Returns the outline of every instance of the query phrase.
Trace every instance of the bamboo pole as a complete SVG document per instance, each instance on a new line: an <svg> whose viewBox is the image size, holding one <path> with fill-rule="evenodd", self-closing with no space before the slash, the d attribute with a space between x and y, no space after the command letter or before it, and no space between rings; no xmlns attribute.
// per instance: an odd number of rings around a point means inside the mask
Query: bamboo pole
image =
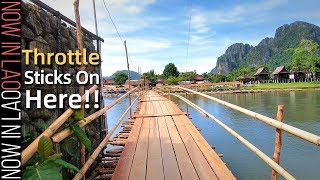
<svg viewBox="0 0 320 180"><path fill-rule="evenodd" d="M278 164L280 164L280 157L282 142L282 133L281 129L276 128L278 129L276 129L275 147L274 151L273 160ZM277 120L281 122L283 122L284 105L278 105ZM276 180L277 178L277 172L273 169L272 168L272 173L271 180Z"/></svg>
<svg viewBox="0 0 320 180"><path fill-rule="evenodd" d="M128 74L128 80L129 92L131 88L131 84L130 71L129 64L128 55L126 43L126 39L124 42L124 43L126 55L127 66ZM129 100L129 104L131 107L131 96L130 93L128 98ZM130 108L130 119L132 119L132 111ZM137 81L140 82L140 80Z"/></svg>
<svg viewBox="0 0 320 180"><path fill-rule="evenodd" d="M187 115L189 118L189 108L187 103L186 106ZM188 100L189 98L188 97L188 93L186 92L185 91L185 95Z"/></svg>
<svg viewBox="0 0 320 180"><path fill-rule="evenodd" d="M263 122L269 125L274 127L285 131L312 143L317 144L315 145L320 145L320 136L311 133L300 129L289 125L271 118L252 111L233 104L227 102L210 96L196 91L190 89L177 86L176 87L193 93L204 97L219 103L225 106L243 113L247 115L262 121Z"/></svg>
<svg viewBox="0 0 320 180"><path fill-rule="evenodd" d="M22 151L21 157L22 165L26 163L34 154L37 150L38 146L38 142L42 136L44 136L51 137L58 129L73 113L73 109L69 108L48 127L44 132L40 135L26 148ZM99 87L95 85L93 85L89 90L89 94L91 94ZM83 95L81 100L84 101L85 101L85 95Z"/></svg>
<svg viewBox="0 0 320 180"><path fill-rule="evenodd" d="M74 177L73 180L80 180L85 174L95 160L103 149L107 144L111 135L112 135L117 128L125 117L125 116L130 110L134 104L135 102L140 96L138 96L133 102L122 115L118 120L114 126L108 133L106 136L95 150L90 157L86 162L82 168L80 170Z"/></svg>
<svg viewBox="0 0 320 180"><path fill-rule="evenodd" d="M252 144L240 135L235 131L229 127L212 115L198 106L180 95L172 94L173 95L179 98L187 103L191 106L193 107L197 107L196 110L197 110L203 114L205 114L210 118L213 120L227 131L232 135L235 137L243 144L247 147L265 162L273 169L276 171L285 178L288 179L295 179L292 175L287 172L287 171L265 154Z"/></svg>
<svg viewBox="0 0 320 180"><path fill-rule="evenodd" d="M100 110L92 114L85 118L85 121L81 121L77 123L80 125L78 126L83 127L88 124L92 122L93 120L102 115L108 110L114 106L126 97L131 93L135 91L138 88L135 88L133 89L122 96L107 106ZM64 139L69 136L73 133L71 129L70 128L66 128L68 129L63 130L58 133L55 134L52 138L53 142L58 143L62 141Z"/></svg>
<svg viewBox="0 0 320 180"><path fill-rule="evenodd" d="M84 47L83 42L83 36L81 28L80 14L79 11L79 0L75 0L74 3L74 9L76 24L77 39L78 47L78 48L81 53ZM85 147L81 142L80 149L80 162L82 166L85 162ZM84 95L85 88L84 85L80 85L79 89L79 93L81 96ZM83 63L83 56L81 56L81 64L80 69L81 71L85 71L85 67ZM81 74L80 77L80 81L84 82L84 74ZM84 108L84 100L81 104L81 108ZM84 110L82 116L83 118L84 116Z"/></svg>

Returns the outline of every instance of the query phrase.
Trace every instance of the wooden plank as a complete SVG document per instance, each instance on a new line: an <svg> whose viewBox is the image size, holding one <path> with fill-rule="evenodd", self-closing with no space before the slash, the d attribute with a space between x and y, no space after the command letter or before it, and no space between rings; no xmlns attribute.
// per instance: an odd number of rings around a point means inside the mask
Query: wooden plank
<svg viewBox="0 0 320 180"><path fill-rule="evenodd" d="M146 179L149 180L157 179L160 180L164 179L163 167L162 160L162 156L160 140L158 127L157 118L149 118L149 124L150 122L149 129L149 142L148 151L147 166L147 170Z"/></svg>
<svg viewBox="0 0 320 180"><path fill-rule="evenodd" d="M118 179L120 180L125 179L127 180L129 177L131 168L133 161L134 156L140 134L143 118L139 118L135 119L134 124L127 140L125 148L124 148L118 163L115 169L112 179ZM140 104L141 108L139 113L144 114L146 111L146 103L142 103Z"/></svg>
<svg viewBox="0 0 320 180"><path fill-rule="evenodd" d="M188 153L200 179L218 179L216 175L206 159L201 152L201 151L190 134L185 125L182 121L179 116L175 116L174 115L173 120L184 143L188 152Z"/></svg>
<svg viewBox="0 0 320 180"><path fill-rule="evenodd" d="M187 113L185 112L178 112L176 113L163 113L157 114L159 113L149 114L141 114L133 116L133 118L137 118L150 117L154 117L169 116L176 116L183 115L187 115ZM154 106L153 107L154 109Z"/></svg>
<svg viewBox="0 0 320 180"><path fill-rule="evenodd" d="M168 130L172 143L175 153L178 165L181 175L182 179L188 180L186 179L194 180L199 179L199 178L195 169L191 161L187 151L181 138L175 126L171 117L165 116L167 117L164 117L166 121L166 123Z"/></svg>
<svg viewBox="0 0 320 180"><path fill-rule="evenodd" d="M175 154L172 143L166 123L166 121L164 117L158 117L157 119L159 131L161 145L162 155L163 165L164 169L164 173L165 179L171 180L180 180L181 178L180 172L175 155ZM162 112L161 104L164 104L162 103L158 103L161 111Z"/></svg>
<svg viewBox="0 0 320 180"><path fill-rule="evenodd" d="M142 124L140 134L137 145L136 149L135 147L134 157L130 173L129 178L130 179L134 180L138 180L145 179L146 171L148 150L148 146L149 124L149 118L144 118Z"/></svg>
<svg viewBox="0 0 320 180"><path fill-rule="evenodd" d="M195 127L188 118L184 116L180 116L180 119L184 121L185 123L187 128L192 136L205 157L214 171L217 176L221 179L236 179L231 172L224 163L218 155L207 142L204 138Z"/></svg>
<svg viewBox="0 0 320 180"><path fill-rule="evenodd" d="M180 118L185 124L189 132L192 136L195 141L210 165L216 174L220 179L236 179L232 173L217 154L208 143L192 123L188 117L184 116L179 116ZM172 102L170 102L166 108L171 109L178 111L180 109Z"/></svg>
<svg viewBox="0 0 320 180"><path fill-rule="evenodd" d="M123 180L127 180L129 176L131 167L133 161L134 153L136 148L139 135L141 128L142 120L143 119L139 118L135 120L135 123L126 142L126 145L122 153L119 161L114 171L112 179Z"/></svg>

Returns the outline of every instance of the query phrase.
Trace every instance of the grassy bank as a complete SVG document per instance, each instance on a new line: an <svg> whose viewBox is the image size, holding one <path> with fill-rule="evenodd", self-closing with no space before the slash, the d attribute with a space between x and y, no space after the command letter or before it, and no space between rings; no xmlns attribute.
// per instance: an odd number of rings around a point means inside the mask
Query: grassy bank
<svg viewBox="0 0 320 180"><path fill-rule="evenodd" d="M244 87L244 89L249 90L258 90L275 89L301 89L316 88L320 88L320 82L300 82L296 83L271 83L261 84L257 84L254 86Z"/></svg>

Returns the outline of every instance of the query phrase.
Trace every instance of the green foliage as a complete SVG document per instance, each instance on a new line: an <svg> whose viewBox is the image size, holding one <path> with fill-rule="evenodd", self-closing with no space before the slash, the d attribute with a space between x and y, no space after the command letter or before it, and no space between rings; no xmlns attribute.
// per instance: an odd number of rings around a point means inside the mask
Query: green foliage
<svg viewBox="0 0 320 180"><path fill-rule="evenodd" d="M178 85L179 83L180 80L181 82L181 77L176 77L170 76L165 82L166 85Z"/></svg>
<svg viewBox="0 0 320 180"><path fill-rule="evenodd" d="M66 151L69 155L73 157L77 157L79 155L79 151L77 150L78 148L77 149L78 145L78 142L75 140L70 138L68 139L63 140L60 144L62 149Z"/></svg>
<svg viewBox="0 0 320 180"><path fill-rule="evenodd" d="M49 126L49 124L43 121L38 122L40 121L36 122L32 122L32 124L38 132L42 132L46 130Z"/></svg>
<svg viewBox="0 0 320 180"><path fill-rule="evenodd" d="M208 79L209 81L213 83L224 82L227 80L227 76L222 74L216 74L214 75L210 75Z"/></svg>
<svg viewBox="0 0 320 180"><path fill-rule="evenodd" d="M163 75L167 78L171 77L169 76L178 77L179 75L179 71L178 71L176 66L172 63L170 63L166 65L164 71L163 70Z"/></svg>
<svg viewBox="0 0 320 180"><path fill-rule="evenodd" d="M82 130L80 126L78 125L80 124L74 123L76 124L72 124L71 123L70 128L73 130L74 134L78 139L85 147L88 151L92 151L91 142L84 131L85 130Z"/></svg>
<svg viewBox="0 0 320 180"><path fill-rule="evenodd" d="M46 179L55 180L62 180L61 168L65 168L70 169L75 171L79 171L79 169L73 165L66 162L60 158L63 154L52 154L53 152L53 144L50 138L46 137L47 136L42 136L39 141L38 146L38 153L40 157L40 160L35 163L34 164L34 165L27 166L24 172L23 177L24 180L42 180Z"/></svg>
<svg viewBox="0 0 320 180"><path fill-rule="evenodd" d="M206 71L205 73L202 73L202 77L206 80L209 80L210 74L209 72L209 75Z"/></svg>
<svg viewBox="0 0 320 180"><path fill-rule="evenodd" d="M155 85L157 79L157 75L155 74L154 70L150 70L149 72L143 73L141 77L147 79L151 81L151 84Z"/></svg>
<svg viewBox="0 0 320 180"><path fill-rule="evenodd" d="M75 109L73 113L73 118L75 121L79 121L84 120L84 108L82 107L78 109Z"/></svg>
<svg viewBox="0 0 320 180"><path fill-rule="evenodd" d="M252 77L256 71L258 69L255 67L249 66L246 66L239 68L233 71L227 75L227 81L235 81L239 79L240 78L248 77Z"/></svg>
<svg viewBox="0 0 320 180"><path fill-rule="evenodd" d="M117 72L114 76L114 80L117 85L123 85L126 81L128 79L128 75L122 72Z"/></svg>
<svg viewBox="0 0 320 180"><path fill-rule="evenodd" d="M179 78L180 76L182 80L185 81L190 81L194 80L194 79L198 74L194 71L189 71L191 72L180 73Z"/></svg>
<svg viewBox="0 0 320 180"><path fill-rule="evenodd" d="M291 63L291 69L301 71L305 71L309 70L315 74L319 70L320 64L320 58L318 50L318 46L319 46L316 42L309 40L304 40L295 48L291 48L287 50L292 53L293 53L293 60Z"/></svg>
<svg viewBox="0 0 320 180"><path fill-rule="evenodd" d="M42 136L39 141L38 146L38 152L41 159L41 160L45 160L49 158L48 157L53 153L53 144L51 140L49 140L51 139L45 136Z"/></svg>

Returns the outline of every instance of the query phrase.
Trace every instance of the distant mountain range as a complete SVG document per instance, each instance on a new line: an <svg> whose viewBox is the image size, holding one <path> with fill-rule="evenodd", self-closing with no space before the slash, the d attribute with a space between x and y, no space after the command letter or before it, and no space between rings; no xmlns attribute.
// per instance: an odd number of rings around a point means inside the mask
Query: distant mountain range
<svg viewBox="0 0 320 180"><path fill-rule="evenodd" d="M277 29L274 37L269 37L265 38L256 46L252 46L248 44L238 43L233 44L227 48L226 52L221 56L217 59L217 63L215 68L210 71L214 74L219 73L225 74L229 73L233 70L247 65L252 66L258 67L262 65L266 65L272 69L274 69L278 66L283 65L288 66L292 60L292 55L286 51L289 48L293 48L297 46L302 40L312 40L316 42L320 45L320 27L306 22L298 21L291 24L286 24L278 28Z"/></svg>
<svg viewBox="0 0 320 180"><path fill-rule="evenodd" d="M130 78L133 80L137 80L139 78L139 74L138 73L134 71L130 71ZM121 72L126 73L124 74L128 74L128 71L126 70L119 70L117 71L110 76L104 77L106 79L113 79L116 73Z"/></svg>

